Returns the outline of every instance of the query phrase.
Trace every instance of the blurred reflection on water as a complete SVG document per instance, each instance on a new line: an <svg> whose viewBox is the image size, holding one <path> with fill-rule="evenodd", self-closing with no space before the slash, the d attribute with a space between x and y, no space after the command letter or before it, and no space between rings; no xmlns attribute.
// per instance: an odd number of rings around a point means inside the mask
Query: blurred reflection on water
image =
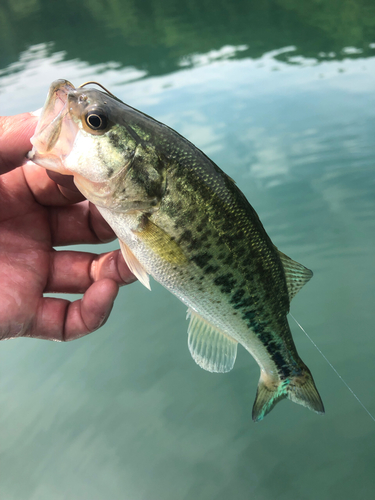
<svg viewBox="0 0 375 500"><path fill-rule="evenodd" d="M88 79L96 79L125 101L171 126L194 142L235 179L258 212L270 236L284 252L314 270L315 277L292 302L293 313L373 413L375 375L373 365L374 340L375 188L374 171L375 65L375 8L371 2L330 1L320 4L304 1L216 2L136 1L98 3L93 1L59 3L17 0L0 6L0 113L11 114L41 107L49 85L55 78L67 78L77 85ZM0 416L1 496L7 500L94 499L170 500L181 499L333 499L372 498L374 457L374 425L301 332L291 325L301 356L312 369L328 414L322 418L288 402L282 403L259 425L251 423L251 409L259 375L257 366L242 349L233 372L218 376L200 370L188 355L184 306L154 282L152 294L137 283L122 290L106 327L88 337L66 345L24 339L0 343ZM97 249L116 247L115 243Z"/></svg>

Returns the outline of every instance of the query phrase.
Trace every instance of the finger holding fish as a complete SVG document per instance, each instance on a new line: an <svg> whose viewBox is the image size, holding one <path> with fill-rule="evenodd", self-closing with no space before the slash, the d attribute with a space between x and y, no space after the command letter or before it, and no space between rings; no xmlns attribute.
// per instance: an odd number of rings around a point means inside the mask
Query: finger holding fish
<svg viewBox="0 0 375 500"><path fill-rule="evenodd" d="M132 283L137 280L126 265L119 250L104 253L99 255L87 252L67 251L61 250L52 254L50 261L50 272L45 286L44 293L85 293L92 284L101 280L108 279L112 280L119 286Z"/></svg>
<svg viewBox="0 0 375 500"><path fill-rule="evenodd" d="M87 290L81 299L71 302L68 300L57 298L45 297L40 300L34 320L34 326L32 330L28 329L26 333L22 336L58 341L62 342L74 340L94 331L101 327L107 320L118 292L118 286L113 279L103 279L92 284Z"/></svg>

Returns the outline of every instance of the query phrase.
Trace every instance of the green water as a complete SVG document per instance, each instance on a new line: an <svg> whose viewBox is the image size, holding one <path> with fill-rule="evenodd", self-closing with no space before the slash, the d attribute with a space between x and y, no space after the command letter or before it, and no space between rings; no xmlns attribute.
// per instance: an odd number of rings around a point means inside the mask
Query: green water
<svg viewBox="0 0 375 500"><path fill-rule="evenodd" d="M95 78L129 104L170 125L200 147L237 182L259 214L277 247L315 271L313 280L294 298L291 311L366 405L375 414L374 322L375 274L375 4L369 0L187 1L170 0L53 2L49 0L4 0L0 6L0 114L13 114L42 107L50 82L61 77L78 84ZM326 408L326 416L319 416L288 401L281 402L261 424L251 422L251 411L259 374L258 366L242 348L233 371L224 375L210 374L196 366L188 351L184 305L153 281L151 294L138 283L122 289L108 323L98 332L66 345L22 338L0 343L0 498L6 500L296 500L369 499L375 495L375 425L301 331L290 322L300 355L312 370ZM97 250L116 248L115 242Z"/></svg>

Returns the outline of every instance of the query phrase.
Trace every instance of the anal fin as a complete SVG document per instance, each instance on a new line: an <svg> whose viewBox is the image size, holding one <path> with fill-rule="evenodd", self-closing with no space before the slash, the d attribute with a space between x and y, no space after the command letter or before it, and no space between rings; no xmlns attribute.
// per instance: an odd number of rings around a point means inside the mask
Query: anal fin
<svg viewBox="0 0 375 500"><path fill-rule="evenodd" d="M151 290L148 274L146 272L143 267L128 247L123 241L119 240L120 244L121 251L125 261L130 270L145 287Z"/></svg>
<svg viewBox="0 0 375 500"><path fill-rule="evenodd" d="M234 365L237 353L237 342L213 326L190 308L187 315L190 319L188 330L188 344L191 355L197 364L202 368L208 371L213 372L222 373L230 371Z"/></svg>

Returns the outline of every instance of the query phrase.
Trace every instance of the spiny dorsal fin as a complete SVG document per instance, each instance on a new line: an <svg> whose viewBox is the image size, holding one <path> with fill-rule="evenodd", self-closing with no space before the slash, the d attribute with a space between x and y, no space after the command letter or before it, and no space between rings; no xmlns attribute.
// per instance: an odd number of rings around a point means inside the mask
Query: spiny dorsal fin
<svg viewBox="0 0 375 500"><path fill-rule="evenodd" d="M150 286L149 277L143 267L125 243L120 240L119 239L121 251L125 261L130 270L145 287L151 290Z"/></svg>
<svg viewBox="0 0 375 500"><path fill-rule="evenodd" d="M289 297L290 301L305 284L310 280L313 275L313 272L294 260L278 250L281 261L283 265L285 274Z"/></svg>
<svg viewBox="0 0 375 500"><path fill-rule="evenodd" d="M188 344L191 355L197 364L202 368L208 371L213 372L222 373L230 371L233 367L235 362L237 351L237 342L217 329L191 309L188 309L187 318L191 317L188 329Z"/></svg>

